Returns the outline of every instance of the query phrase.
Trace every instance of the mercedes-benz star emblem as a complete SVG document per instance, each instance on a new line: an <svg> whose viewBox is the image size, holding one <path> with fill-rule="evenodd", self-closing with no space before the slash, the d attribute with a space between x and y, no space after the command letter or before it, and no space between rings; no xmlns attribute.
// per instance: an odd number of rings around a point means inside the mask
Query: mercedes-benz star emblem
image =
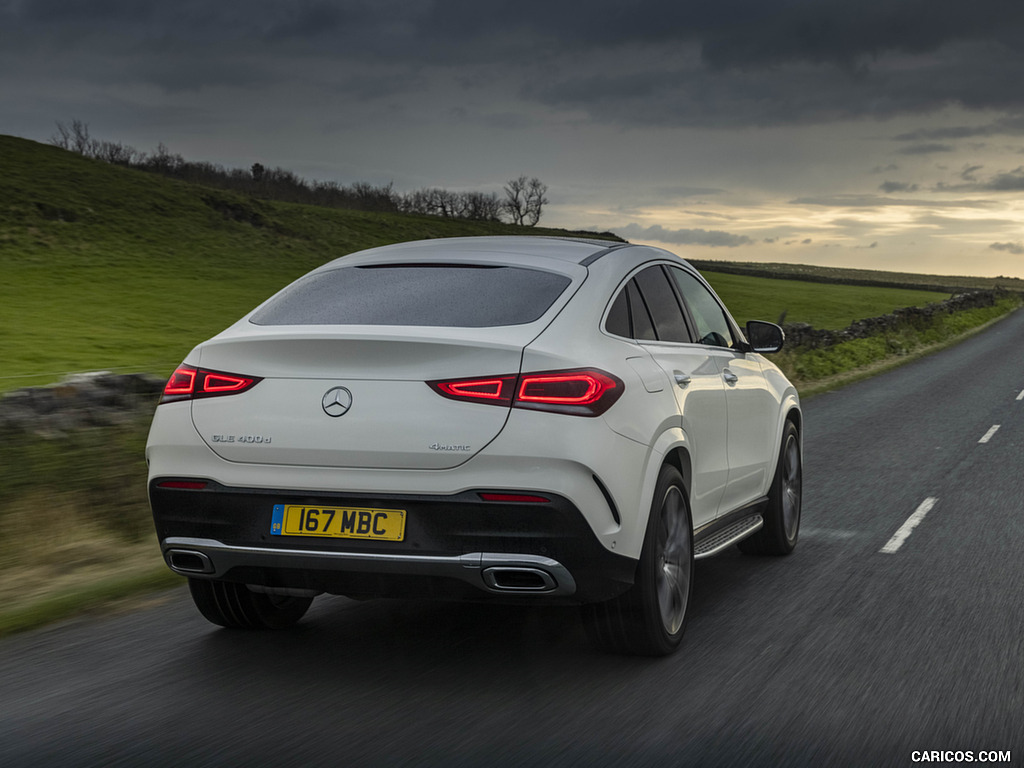
<svg viewBox="0 0 1024 768"><path fill-rule="evenodd" d="M326 392L322 400L322 406L325 413L332 417L340 417L349 411L353 400L351 392L346 387L334 387Z"/></svg>

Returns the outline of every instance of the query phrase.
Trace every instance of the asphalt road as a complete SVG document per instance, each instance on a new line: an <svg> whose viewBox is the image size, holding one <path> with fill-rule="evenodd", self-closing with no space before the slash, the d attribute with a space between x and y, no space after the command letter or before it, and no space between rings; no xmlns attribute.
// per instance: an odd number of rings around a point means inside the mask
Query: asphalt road
<svg viewBox="0 0 1024 768"><path fill-rule="evenodd" d="M1024 762L1024 464L1024 312L1020 312L958 347L806 403L805 503L800 545L789 558L746 558L734 550L698 564L692 619L681 651L669 659L647 660L602 655L589 648L575 611L320 598L295 631L251 634L217 630L196 614L184 589L164 593L152 605L125 615L81 620L0 641L0 766L219 766L223 765L446 766L914 765L915 751L957 751Z"/></svg>

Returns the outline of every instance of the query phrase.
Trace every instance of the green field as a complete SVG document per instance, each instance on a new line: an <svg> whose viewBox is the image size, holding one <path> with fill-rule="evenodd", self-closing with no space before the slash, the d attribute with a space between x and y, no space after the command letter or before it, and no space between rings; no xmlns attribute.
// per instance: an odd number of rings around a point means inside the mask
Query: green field
<svg viewBox="0 0 1024 768"><path fill-rule="evenodd" d="M751 276L779 278L806 282L863 286L898 287L931 290L952 293L999 288L1017 292L1024 292L1024 279L1012 277L951 276L797 264L722 261L694 259L693 263L702 271L721 272Z"/></svg>
<svg viewBox="0 0 1024 768"><path fill-rule="evenodd" d="M804 322L821 329L839 329L848 326L855 320L887 314L900 307L921 306L948 298L949 293L884 287L869 287L846 285L814 284L795 280L762 278L706 271L702 273L729 308L736 319L742 324L751 319L779 322L784 313L786 322Z"/></svg>
<svg viewBox="0 0 1024 768"><path fill-rule="evenodd" d="M301 274L333 258L367 247L421 238L511 233L568 235L566 231L395 214L367 213L261 201L98 162L46 145L0 135L0 361L0 391L56 381L66 372L97 370L169 372L195 344L217 332ZM741 322L752 318L806 322L820 328L840 328L853 320L944 298L944 294L876 287L809 285L802 282L710 273L708 277Z"/></svg>
<svg viewBox="0 0 1024 768"><path fill-rule="evenodd" d="M45 145L0 135L0 355L0 391L58 380L63 372L101 369L168 373L195 344L224 328L271 294L314 267L355 250L414 239L471 235L518 234L573 234L565 231L407 215L356 212L261 201L94 161Z"/></svg>

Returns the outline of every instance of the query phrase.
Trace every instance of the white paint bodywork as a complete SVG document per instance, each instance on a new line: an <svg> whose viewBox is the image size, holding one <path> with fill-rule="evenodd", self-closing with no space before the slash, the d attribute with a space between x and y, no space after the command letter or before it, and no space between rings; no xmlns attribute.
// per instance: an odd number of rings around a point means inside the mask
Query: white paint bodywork
<svg viewBox="0 0 1024 768"><path fill-rule="evenodd" d="M324 266L321 270L359 263L425 260L525 266L564 274L573 281L542 318L526 325L476 329L345 326L256 327L245 318L189 354L186 364L265 378L253 389L240 395L160 405L154 418L147 449L151 477L203 477L229 486L283 490L439 494L491 488L560 494L574 502L604 548L619 554L639 558L658 471L669 456L690 466L690 504L695 528L766 495L774 473L783 426L788 415L799 410L798 394L776 367L760 355L696 344L640 343L602 331L609 306L620 287L640 269L660 262L693 269L669 252L641 246L620 247L586 266L579 264L600 245L544 238L469 238L431 241L370 250ZM606 370L623 380L626 392L604 415L592 418L452 401L439 396L423 382L434 379L505 374L585 367ZM320 397L333 386L346 386L354 396L351 412L335 420L323 414ZM622 519L617 524L594 478L604 483ZM690 378L686 388L675 384L676 372ZM722 379L726 369L738 377L734 385Z"/></svg>

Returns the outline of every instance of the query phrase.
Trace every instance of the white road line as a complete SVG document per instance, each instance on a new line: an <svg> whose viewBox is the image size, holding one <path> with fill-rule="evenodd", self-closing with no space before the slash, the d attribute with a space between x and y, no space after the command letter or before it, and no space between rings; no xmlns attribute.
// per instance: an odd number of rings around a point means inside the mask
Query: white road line
<svg viewBox="0 0 1024 768"><path fill-rule="evenodd" d="M1000 425L997 424L992 426L978 442L980 444L988 443L991 439L999 429Z"/></svg>
<svg viewBox="0 0 1024 768"><path fill-rule="evenodd" d="M904 523L880 551L880 553L896 553L910 535L913 530L924 518L933 507L938 499L933 497L929 497L924 500L915 511Z"/></svg>
<svg viewBox="0 0 1024 768"><path fill-rule="evenodd" d="M1022 390L1015 399L1018 401L1024 400L1024 390Z"/></svg>

